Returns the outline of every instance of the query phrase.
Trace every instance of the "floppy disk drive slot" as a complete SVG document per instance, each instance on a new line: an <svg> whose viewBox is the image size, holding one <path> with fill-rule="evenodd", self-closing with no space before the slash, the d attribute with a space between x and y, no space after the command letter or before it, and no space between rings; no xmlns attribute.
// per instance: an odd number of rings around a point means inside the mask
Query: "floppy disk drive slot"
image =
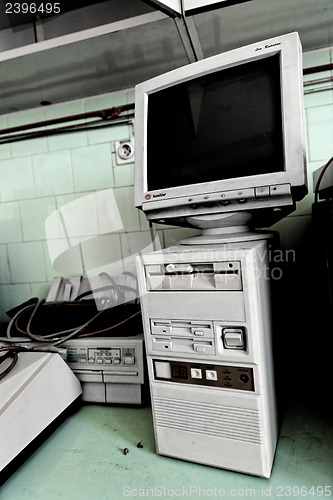
<svg viewBox="0 0 333 500"><path fill-rule="evenodd" d="M151 334L159 336L169 336L173 338L176 337L182 337L203 338L213 338L213 328L211 322L174 321L170 320L151 320Z"/></svg>
<svg viewBox="0 0 333 500"><path fill-rule="evenodd" d="M215 355L214 341L204 341L200 340L199 342L189 338L169 338L171 337L163 338L159 338L153 337L152 348L154 352L192 353L201 354L206 354Z"/></svg>
<svg viewBox="0 0 333 500"><path fill-rule="evenodd" d="M190 321L168 320L159 320L155 319L150 322L151 325L152 351L157 352L190 353L215 355L215 345L213 325L210 321Z"/></svg>
<svg viewBox="0 0 333 500"><path fill-rule="evenodd" d="M219 290L238 291L242 290L242 286L241 265L239 261L224 261L226 262L204 263L182 263L150 264L145 266L146 273L147 287L148 291L171 290Z"/></svg>

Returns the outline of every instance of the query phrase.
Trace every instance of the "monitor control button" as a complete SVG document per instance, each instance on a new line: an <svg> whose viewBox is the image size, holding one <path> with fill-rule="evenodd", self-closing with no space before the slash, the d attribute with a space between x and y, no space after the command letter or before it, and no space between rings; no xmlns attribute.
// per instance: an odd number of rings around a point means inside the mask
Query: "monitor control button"
<svg viewBox="0 0 333 500"><path fill-rule="evenodd" d="M201 369L193 368L191 368L191 377L195 379L202 379L202 373Z"/></svg>
<svg viewBox="0 0 333 500"><path fill-rule="evenodd" d="M255 188L255 197L258 198L266 198L270 196L270 187L268 186L263 186Z"/></svg>
<svg viewBox="0 0 333 500"><path fill-rule="evenodd" d="M217 381L217 371L215 370L206 370L206 379L210 381Z"/></svg>

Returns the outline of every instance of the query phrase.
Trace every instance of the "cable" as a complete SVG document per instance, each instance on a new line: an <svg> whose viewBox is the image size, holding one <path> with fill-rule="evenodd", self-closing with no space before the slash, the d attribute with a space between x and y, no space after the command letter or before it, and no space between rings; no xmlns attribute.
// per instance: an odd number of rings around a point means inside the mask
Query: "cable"
<svg viewBox="0 0 333 500"><path fill-rule="evenodd" d="M107 279L111 284L114 288L116 292L116 297L115 306L118 305L119 301L122 296L119 286L115 281L108 273L104 272L103 272L99 274L99 277L103 277Z"/></svg>
<svg viewBox="0 0 333 500"><path fill-rule="evenodd" d="M48 352L60 354L63 358L66 351L64 348L58 348L51 345L49 346L42 346L34 344L31 346L26 346L21 343L29 343L30 339L26 340L21 338L14 341L22 344L15 346L11 345L5 346L0 347L0 351L16 351L17 353L22 352ZM10 343L8 340L0 338L2 341Z"/></svg>
<svg viewBox="0 0 333 500"><path fill-rule="evenodd" d="M22 339L22 337L9 337L11 338L5 337L0 337L0 341L1 343L14 344L21 344L22 342L26 343L30 343L31 341L31 339Z"/></svg>
<svg viewBox="0 0 333 500"><path fill-rule="evenodd" d="M107 285L93 290L89 290L85 292L83 292L79 295L76 297L75 302L81 302L84 298L99 292L109 290L114 288ZM120 290L129 291L135 294L137 294L137 289L135 289L126 285L118 285L118 286ZM100 302L104 298L99 298ZM105 299L109 298L110 297L106 296ZM96 302L96 297L95 300Z"/></svg>
<svg viewBox="0 0 333 500"><path fill-rule="evenodd" d="M0 373L0 380L4 378L10 371L12 371L16 364L18 360L18 354L17 350L6 348L7 352L3 355L0 358L0 364L1 364L7 359L11 357L13 358L11 364L5 369L1 372Z"/></svg>
<svg viewBox="0 0 333 500"><path fill-rule="evenodd" d="M98 331L84 334L83 332L100 316L107 310L118 305L123 296L122 290L127 290L137 295L138 290L125 285L118 285L112 277L104 271L99 276L105 278L110 281L111 285L107 285L94 290L90 290L79 295L76 300L67 305L78 306L82 298L100 291L111 290L115 291L115 302L113 306L106 307L98 311L94 316L78 327L71 328L44 335L37 335L32 333L31 328L34 319L40 307L45 303L45 299L37 301L32 309L25 331L20 328L18 324L18 318L27 311L31 309L31 304L19 310L11 319L7 328L7 338L3 340L9 343L30 342L32 341L48 345L42 346L33 346L30 350L51 350L57 352L54 348L59 345L76 336L80 337L94 335L113 329L123 324L140 313L140 311L135 313L114 325L103 328ZM27 340L11 337L11 331L14 323L16 327L16 330L28 336ZM134 274L127 272L122 273L137 278Z"/></svg>
<svg viewBox="0 0 333 500"><path fill-rule="evenodd" d="M28 335L30 339L41 342L49 342L53 345L57 345L71 338L77 334L82 330L86 329L92 322L104 312L106 308L101 310L84 324L78 327L60 331L50 334L43 336L43 337L35 335L31 332L31 325L34 318L38 309L46 300L42 300L37 302L28 321L26 334ZM112 287L108 286L107 289L113 288L116 292L116 297L114 307L118 304L121 296L121 292L119 287L115 281L110 275L104 272L98 276L107 278L111 283ZM58 337L66 335L64 339L60 339ZM58 339L54 342L51 342L50 339ZM94 291L89 291L90 293L94 293Z"/></svg>
<svg viewBox="0 0 333 500"><path fill-rule="evenodd" d="M128 317L114 325L111 326L92 333L89 333L78 335L79 338L84 337L96 335L111 330L120 326L139 314L141 314L141 311L137 311L137 312Z"/></svg>
<svg viewBox="0 0 333 500"><path fill-rule="evenodd" d="M64 338L52 343L52 346L56 346L61 344L66 341L76 336L81 332L85 330L89 325L103 313L104 313L104 310L101 310L94 316L83 325L74 330L71 334L68 335Z"/></svg>
<svg viewBox="0 0 333 500"><path fill-rule="evenodd" d="M141 311L138 311L115 324L90 333L83 333L86 328L105 311L104 310L100 311L85 323L74 329L66 337L58 339L50 340L49 336L40 336L32 335L30 331L25 332L30 338L28 342L32 339L38 342L48 344L46 345L21 346L8 346L0 347L0 351L4 350L14 352L14 351L18 352L22 351L29 352L34 352L39 351L57 353L63 356L64 354L63 350L56 347L76 336L80 338L96 335L112 330L124 324L141 313ZM11 338L9 339L5 339L6 342L17 342L26 343L28 340ZM14 366L14 360L9 370L2 376L5 376ZM29 321L29 331L32 319L32 316ZM53 334L50 336L59 335L59 331L57 334ZM35 307L34 312L38 309ZM9 357L8 353L5 357ZM16 365L17 358L15 362Z"/></svg>
<svg viewBox="0 0 333 500"><path fill-rule="evenodd" d="M138 293L138 283L137 278L135 274L127 271L123 271L122 275L129 276L136 280L136 288L131 287L126 285L117 284L113 278L106 272L102 272L98 277L103 277L110 281L112 285L105 285L95 289L86 291L81 293L75 298L75 302L80 302L84 298L99 292L111 290L116 290L117 294L117 301L115 305L118 305L120 295L124 295L121 293L122 290L131 292L137 295Z"/></svg>
<svg viewBox="0 0 333 500"><path fill-rule="evenodd" d="M29 337L41 342L49 342L51 346L56 346L72 338L76 335L79 337L84 337L96 335L100 334L118 327L141 313L141 311L137 311L133 314L127 317L123 320L114 325L103 328L97 331L92 332L88 333L83 333L84 330L96 319L105 311L103 310L97 313L94 317L90 319L84 324L80 326L75 329L68 335L65 338L56 340L54 343L49 341L50 335L42 337L38 336L32 336L30 330L28 333L28 326L27 329L27 333ZM57 332L57 334L51 334L53 336L61 334L61 332ZM32 317L31 317L28 324L31 323ZM33 349L36 350L36 348Z"/></svg>
<svg viewBox="0 0 333 500"><path fill-rule="evenodd" d="M26 334L33 340L41 342L48 342L53 345L57 345L62 342L71 338L84 329L93 321L105 311L103 310L100 311L87 321L83 324L78 327L56 332L48 335L42 336L32 334L31 330L31 326L33 318L34 318L37 311L41 304L45 302L44 300L38 302L34 308L30 317L27 324L27 329ZM62 336L65 335L64 339L59 339L59 336ZM52 339L55 338L54 343L49 340Z"/></svg>
<svg viewBox="0 0 333 500"><path fill-rule="evenodd" d="M44 336L40 336L32 334L30 329L32 321L37 311L38 307L35 307L32 314L29 319L27 326L27 334L31 339L39 342L43 342L48 343L53 346L56 346L74 337L79 333L84 330L96 319L103 313L104 313L104 309L100 311L87 321L85 323L74 329L67 330L60 332L58 332ZM63 338L59 339L59 335L63 335L69 333ZM51 341L48 339L56 337L54 341ZM42 301L38 302L38 306L39 306Z"/></svg>
<svg viewBox="0 0 333 500"><path fill-rule="evenodd" d="M38 301L34 308L33 309L30 317L27 324L27 328L26 331L23 331L17 327L17 328L20 332L28 335L30 339L37 341L48 342L50 341L47 339L57 338L60 336L72 333L75 328L72 328L65 330L60 331L46 335L42 337L31 333L30 329L32 321L35 316L37 312L37 311L42 304L45 303L45 299ZM78 328L80 327L75 327Z"/></svg>
<svg viewBox="0 0 333 500"><path fill-rule="evenodd" d="M18 316L19 316L25 311L31 309L31 304L29 304L29 305L23 308L18 310L18 311L11 319L8 325L6 333L7 334L7 338L11 340L12 342L11 331L12 327L14 323L16 323ZM38 305L38 302L37 303Z"/></svg>
<svg viewBox="0 0 333 500"><path fill-rule="evenodd" d="M322 179L324 176L328 168L331 164L333 160L333 155L328 162L323 166L317 181L315 188L315 198L314 203L318 203L319 190Z"/></svg>

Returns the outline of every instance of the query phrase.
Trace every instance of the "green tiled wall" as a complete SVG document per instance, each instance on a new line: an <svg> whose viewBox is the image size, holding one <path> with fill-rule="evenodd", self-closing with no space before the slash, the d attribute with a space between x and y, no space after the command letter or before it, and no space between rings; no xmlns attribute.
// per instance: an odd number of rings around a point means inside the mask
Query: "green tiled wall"
<svg viewBox="0 0 333 500"><path fill-rule="evenodd" d="M114 246L116 254L127 255L138 244L144 246L149 239L148 225L144 216L133 207L134 164L116 165L115 150L115 141L133 137L133 127L129 125L118 126L47 137L0 145L0 308L2 321L6 320L5 311L33 296L45 297L52 278L60 273L53 269L49 258L44 226L46 218L56 209L67 203L96 190L112 187L127 234L118 235ZM275 229L280 231L282 244L288 248L294 248L304 241L311 218L311 207L313 199L312 172L325 163L332 154L333 120L333 90L305 95L305 115L309 194L298 206L294 213L276 225ZM134 101L133 89L106 95L12 114L0 117L0 127L3 128L116 106ZM158 233L162 245L169 246L176 244L183 238L196 232L186 229L158 226ZM328 49L304 55L304 67L311 67L333 62L333 51ZM318 75L311 75L308 80Z"/></svg>
<svg viewBox="0 0 333 500"><path fill-rule="evenodd" d="M147 225L133 205L134 164L116 165L115 141L133 137L133 125L124 124L104 128L50 136L0 145L0 303L1 321L8 321L5 311L19 304L33 296L45 297L53 277L64 273L54 270L50 258L46 239L45 222L48 216L60 207L92 192L108 188L112 188L120 210L125 231L141 231ZM121 92L15 113L0 117L0 128L4 128L108 108L134 102L134 90L126 90ZM107 251L117 259L125 255L122 250L130 251L122 240L125 236L116 235Z"/></svg>

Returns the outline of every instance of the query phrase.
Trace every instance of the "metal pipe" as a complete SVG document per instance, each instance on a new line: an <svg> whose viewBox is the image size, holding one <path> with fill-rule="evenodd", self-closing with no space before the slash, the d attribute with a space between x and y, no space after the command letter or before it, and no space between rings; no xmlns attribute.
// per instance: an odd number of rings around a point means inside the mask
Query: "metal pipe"
<svg viewBox="0 0 333 500"><path fill-rule="evenodd" d="M23 131L28 130L35 128L45 127L62 123L70 122L93 118L100 118L102 121L117 118L122 112L134 109L135 105L134 103L129 104L91 112L68 116L60 118L27 124L9 128L0 130L0 136L5 134L9 134ZM99 121L95 121L94 123L99 123Z"/></svg>
<svg viewBox="0 0 333 500"><path fill-rule="evenodd" d="M333 70L333 64L331 63L329 64L324 65L308 68L304 68L303 71L303 75L305 75L322 72L325 71L329 71Z"/></svg>
<svg viewBox="0 0 333 500"><path fill-rule="evenodd" d="M304 86L309 86L314 84L328 82L333 80L333 76L331 77L329 77L317 79L304 82Z"/></svg>
<svg viewBox="0 0 333 500"><path fill-rule="evenodd" d="M305 96L307 94L309 94L330 90L333 90L333 86L323 86L325 87L321 87L314 89L309 89L304 91Z"/></svg>

